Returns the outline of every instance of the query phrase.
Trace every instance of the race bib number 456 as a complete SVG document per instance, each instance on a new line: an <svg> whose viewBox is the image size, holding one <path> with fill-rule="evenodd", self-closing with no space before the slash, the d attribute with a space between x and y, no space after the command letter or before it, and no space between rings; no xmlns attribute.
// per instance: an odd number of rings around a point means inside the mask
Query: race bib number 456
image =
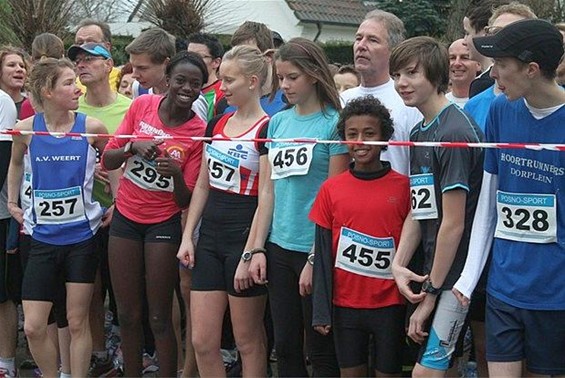
<svg viewBox="0 0 565 378"><path fill-rule="evenodd" d="M67 223L85 220L85 215L84 204L81 187L80 186L56 190L33 190L33 197L34 209L38 224L58 224Z"/></svg>
<svg viewBox="0 0 565 378"><path fill-rule="evenodd" d="M275 180L297 175L304 175L308 174L312 162L314 143L308 143L304 144L293 144L289 145L272 147L269 151L268 157L272 168L271 179Z"/></svg>
<svg viewBox="0 0 565 378"><path fill-rule="evenodd" d="M534 194L512 193L497 191L497 209L498 215L495 236L502 239L524 242L539 243L551 243L557 241L557 225L556 196L552 194Z"/></svg>
<svg viewBox="0 0 565 378"><path fill-rule="evenodd" d="M393 279L391 267L395 252L394 240L392 237L378 238L352 230L346 227L342 227L338 244L335 267L356 274L368 277L387 279Z"/></svg>

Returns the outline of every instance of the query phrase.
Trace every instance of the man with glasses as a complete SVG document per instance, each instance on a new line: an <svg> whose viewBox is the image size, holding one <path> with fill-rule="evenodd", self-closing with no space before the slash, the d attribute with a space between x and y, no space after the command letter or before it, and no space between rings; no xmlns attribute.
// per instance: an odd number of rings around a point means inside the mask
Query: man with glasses
<svg viewBox="0 0 565 378"><path fill-rule="evenodd" d="M220 89L221 83L217 75L217 72L221 63L224 52L223 46L216 37L208 34L199 33L195 33L189 36L187 51L194 52L201 56L207 66L208 72L208 82L203 85L202 92L208 104L208 121L218 114L222 114L225 108L220 109L216 107L224 96L224 92Z"/></svg>
<svg viewBox="0 0 565 378"><path fill-rule="evenodd" d="M67 55L76 65L76 72L78 77L87 90L79 99L79 106L78 111L101 120L107 128L109 133L113 134L121 122L131 103L130 99L114 91L109 79L114 67L112 57L105 44L88 42L79 46L75 45L70 48ZM106 290L110 293L111 303L113 299L109 274L107 253L108 227L99 229L98 250L100 257L100 264L95 283L95 288L90 307L90 321L93 347L92 360L89 375L96 377L117 374L111 357L106 349L104 329L105 313L104 302ZM93 195L95 199L108 209L105 216L110 216L113 208L113 197L109 183L110 175L114 174L115 183L119 180L119 172L115 174L102 171L98 162L96 169L96 178L93 188Z"/></svg>
<svg viewBox="0 0 565 378"><path fill-rule="evenodd" d="M471 2L467 8L463 20L463 28L465 33L464 40L465 45L468 47L471 59L479 62L483 71L470 85L469 94L469 98L471 98L492 86L494 82L489 75L492 62L490 59L477 52L472 42L473 38L485 35L489 20L492 15L493 9L501 5L509 3L509 0L481 0L479 1Z"/></svg>
<svg viewBox="0 0 565 378"><path fill-rule="evenodd" d="M79 46L86 43L95 43L102 44L109 53L112 47L111 42L112 35L108 24L100 21L89 19L83 19L80 23L75 34L74 44ZM110 85L110 87L113 91L117 91L118 83L119 83L120 71L117 67L113 67L108 78ZM77 86L85 93L86 88L77 77Z"/></svg>

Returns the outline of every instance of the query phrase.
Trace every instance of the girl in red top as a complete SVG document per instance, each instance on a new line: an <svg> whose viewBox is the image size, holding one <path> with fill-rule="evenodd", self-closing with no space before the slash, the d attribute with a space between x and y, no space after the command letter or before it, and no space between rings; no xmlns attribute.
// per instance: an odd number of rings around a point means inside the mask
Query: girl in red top
<svg viewBox="0 0 565 378"><path fill-rule="evenodd" d="M134 101L115 135L127 134L170 138L174 139L145 141L133 139L114 138L108 144L102 158L104 166L110 170L125 167L120 183L110 230L109 247L109 258L110 272L116 298L121 329L125 376L142 376L142 316L143 292L147 295L149 318L160 363L160 375L165 376L177 376L177 348L171 317L173 293L178 277L175 255L181 239L181 211L188 206L199 171L202 149L202 143L173 137L203 137L206 125L191 109L193 101L199 96L202 86L207 80L206 63L195 53L181 52L172 58L166 70L169 89L165 96L144 95Z"/></svg>

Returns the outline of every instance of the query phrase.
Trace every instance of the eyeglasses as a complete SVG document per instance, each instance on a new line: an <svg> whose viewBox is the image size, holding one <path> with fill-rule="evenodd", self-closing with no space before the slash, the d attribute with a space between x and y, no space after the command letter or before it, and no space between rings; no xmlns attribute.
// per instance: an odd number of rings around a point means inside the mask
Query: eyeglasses
<svg viewBox="0 0 565 378"><path fill-rule="evenodd" d="M487 36L491 36L496 34L504 27L496 26L488 26L484 28L485 32L485 33Z"/></svg>
<svg viewBox="0 0 565 378"><path fill-rule="evenodd" d="M106 58L98 56L88 55L86 55L82 57L77 57L74 61L75 65L77 65L81 63L82 62L87 63L87 64L95 60L107 60Z"/></svg>

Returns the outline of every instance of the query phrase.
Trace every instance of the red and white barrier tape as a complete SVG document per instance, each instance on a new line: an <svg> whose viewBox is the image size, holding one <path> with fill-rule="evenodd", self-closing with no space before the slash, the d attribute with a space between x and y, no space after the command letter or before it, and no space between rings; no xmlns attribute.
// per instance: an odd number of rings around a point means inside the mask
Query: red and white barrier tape
<svg viewBox="0 0 565 378"><path fill-rule="evenodd" d="M145 140L170 140L193 141L231 141L254 142L304 143L337 144L369 145L388 146L419 147L468 148L522 149L545 150L565 151L565 144L531 143L490 143L484 142L480 143L458 142L422 142L400 141L356 141L324 140L308 138L290 138L282 139L260 138L202 137L155 136L143 135L119 135L87 133L30 131L10 130L1 130L0 134L13 135L22 135L24 136L31 135L61 137L93 137L126 139Z"/></svg>

